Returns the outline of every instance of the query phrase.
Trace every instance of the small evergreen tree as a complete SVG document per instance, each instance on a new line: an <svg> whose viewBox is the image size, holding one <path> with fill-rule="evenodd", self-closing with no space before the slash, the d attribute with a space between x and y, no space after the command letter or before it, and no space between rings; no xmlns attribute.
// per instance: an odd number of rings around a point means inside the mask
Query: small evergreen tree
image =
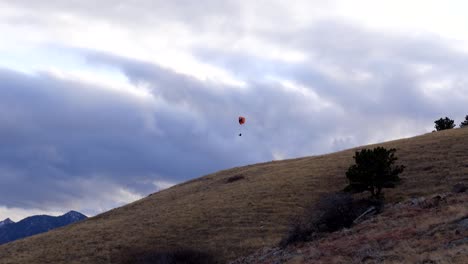
<svg viewBox="0 0 468 264"><path fill-rule="evenodd" d="M468 114L465 118L465 120L460 124L460 128L467 127L468 127Z"/></svg>
<svg viewBox="0 0 468 264"><path fill-rule="evenodd" d="M447 117L443 118L439 118L441 119L434 121L436 130L439 131L447 129L451 129L455 127L454 120L450 119Z"/></svg>
<svg viewBox="0 0 468 264"><path fill-rule="evenodd" d="M350 184L345 189L345 191L357 192L370 191L372 198L377 198L381 197L382 188L393 188L400 181L399 174L403 172L404 168L402 165L396 166L394 164L397 159L395 156L396 149L392 149L388 150L382 147L378 147L373 149L365 149L356 152L354 158L356 164L350 166L346 174Z"/></svg>

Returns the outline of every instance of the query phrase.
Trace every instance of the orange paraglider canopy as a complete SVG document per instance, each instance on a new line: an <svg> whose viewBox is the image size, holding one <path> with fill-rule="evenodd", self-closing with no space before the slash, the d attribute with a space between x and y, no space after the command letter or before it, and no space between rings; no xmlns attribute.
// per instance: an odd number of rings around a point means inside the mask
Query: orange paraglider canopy
<svg viewBox="0 0 468 264"><path fill-rule="evenodd" d="M240 116L239 117L239 124L243 125L244 124L246 119L244 118L246 117Z"/></svg>

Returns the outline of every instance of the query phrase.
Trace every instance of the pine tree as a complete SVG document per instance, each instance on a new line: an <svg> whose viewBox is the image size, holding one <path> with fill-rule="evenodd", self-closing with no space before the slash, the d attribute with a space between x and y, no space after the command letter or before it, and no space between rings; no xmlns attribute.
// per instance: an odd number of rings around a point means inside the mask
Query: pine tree
<svg viewBox="0 0 468 264"><path fill-rule="evenodd" d="M451 129L455 127L454 120L450 119L447 117L443 118L439 118L441 119L434 121L436 130L439 131L449 129Z"/></svg>
<svg viewBox="0 0 468 264"><path fill-rule="evenodd" d="M465 118L465 120L460 124L460 128L467 127L468 127L468 114Z"/></svg>
<svg viewBox="0 0 468 264"><path fill-rule="evenodd" d="M349 185L345 189L345 191L357 192L370 191L373 198L378 198L381 196L383 188L393 188L400 181L399 174L403 172L404 168L402 165L396 166L394 164L397 159L395 156L396 149L392 149L388 150L382 147L378 147L373 149L364 149L355 153L354 160L355 158L355 164L349 167L348 171L345 173L349 181Z"/></svg>

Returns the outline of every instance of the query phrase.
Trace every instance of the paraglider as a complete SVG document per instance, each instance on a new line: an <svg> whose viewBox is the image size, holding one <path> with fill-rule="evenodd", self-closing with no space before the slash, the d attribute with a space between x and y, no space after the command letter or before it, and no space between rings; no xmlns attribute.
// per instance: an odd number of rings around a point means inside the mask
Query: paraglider
<svg viewBox="0 0 468 264"><path fill-rule="evenodd" d="M245 124L246 120L246 118L242 116L239 116L238 120L240 125L241 125L241 126ZM239 136L242 136L242 133L239 133Z"/></svg>
<svg viewBox="0 0 468 264"><path fill-rule="evenodd" d="M239 124L242 125L245 123L245 117L241 116L239 118Z"/></svg>

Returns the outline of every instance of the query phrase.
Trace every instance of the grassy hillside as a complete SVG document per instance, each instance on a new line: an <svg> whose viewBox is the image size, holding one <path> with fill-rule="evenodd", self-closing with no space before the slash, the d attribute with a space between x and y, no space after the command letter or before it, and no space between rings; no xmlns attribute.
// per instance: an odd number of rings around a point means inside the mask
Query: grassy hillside
<svg viewBox="0 0 468 264"><path fill-rule="evenodd" d="M284 234L291 216L300 213L303 207L318 198L321 194L342 189L346 184L344 173L351 163L355 148L331 154L258 164L221 171L175 186L123 207L115 209L82 222L44 234L0 246L0 263L119 263L127 251L160 250L183 247L214 253L222 262L253 252L260 247L275 245ZM415 197L448 191L456 182L468 182L468 129L456 129L383 143L378 145L397 148L398 163L406 165L406 169L402 175L404 183L394 190L384 190L387 200L393 202Z"/></svg>
<svg viewBox="0 0 468 264"><path fill-rule="evenodd" d="M468 192L463 193L446 193L413 199L393 204L388 204L384 212L378 216L370 218L356 225L350 229L343 229L310 242L293 244L283 249L278 247L268 248L263 248L254 254L240 258L230 264L269 264L276 263L287 264L310 263L344 263L348 264L369 263L384 263L388 264L413 263L464 264L468 263Z"/></svg>

